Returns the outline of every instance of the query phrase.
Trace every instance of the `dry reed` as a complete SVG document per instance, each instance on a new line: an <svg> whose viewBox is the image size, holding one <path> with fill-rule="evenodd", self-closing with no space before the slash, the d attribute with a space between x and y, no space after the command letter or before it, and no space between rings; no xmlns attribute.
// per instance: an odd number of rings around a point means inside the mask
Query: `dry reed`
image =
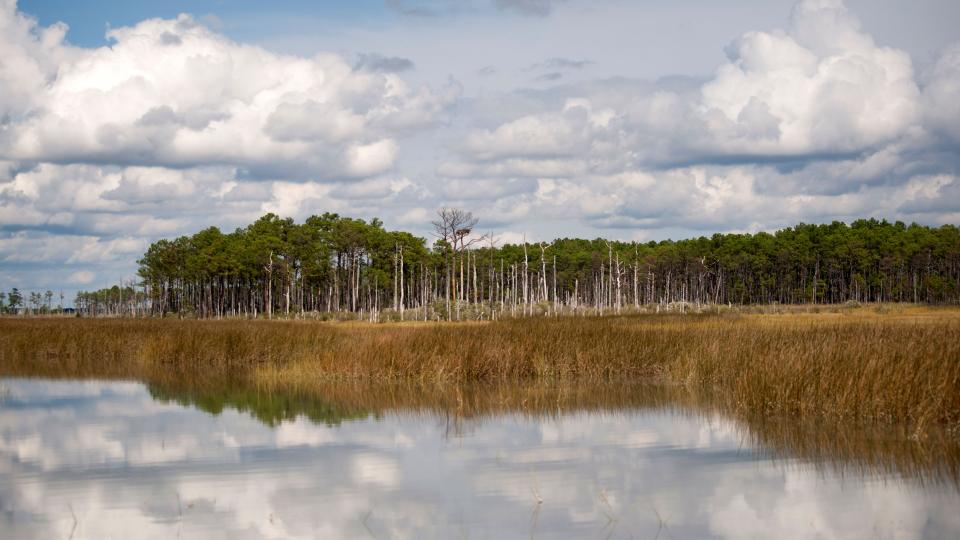
<svg viewBox="0 0 960 540"><path fill-rule="evenodd" d="M153 380L159 377L230 376L264 387L307 390L323 381L503 382L508 381L637 381L653 379L715 389L732 410L751 414L872 419L923 425L960 425L960 311L939 309L879 313L867 310L840 313L763 315L672 315L593 318L537 318L488 323L429 323L379 324L260 321L0 319L0 375L129 377Z"/></svg>

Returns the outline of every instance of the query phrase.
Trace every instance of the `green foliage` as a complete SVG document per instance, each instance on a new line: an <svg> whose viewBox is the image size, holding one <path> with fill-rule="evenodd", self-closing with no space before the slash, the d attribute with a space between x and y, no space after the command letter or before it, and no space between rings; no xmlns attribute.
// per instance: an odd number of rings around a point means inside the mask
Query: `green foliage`
<svg viewBox="0 0 960 540"><path fill-rule="evenodd" d="M199 316L213 316L242 313L250 315L338 309L370 309L369 290L387 289L393 274L395 253L402 245L405 259L415 264L429 257L423 240L404 232L387 232L377 218L367 221L326 213L319 216L311 216L302 224L269 213L247 227L225 234L212 227L192 236L154 242L140 261L140 275L151 294L155 310L159 312L192 312Z"/></svg>
<svg viewBox="0 0 960 540"><path fill-rule="evenodd" d="M588 306L602 311L632 305L681 302L754 304L773 303L913 302L960 303L960 230L955 226L931 227L872 219L816 225L802 224L773 233L725 234L683 240L640 243L562 238L550 244L487 246L458 252L440 241L428 246L425 240L405 232L387 231L378 219L367 221L326 213L299 223L269 213L248 226L226 234L212 227L192 235L153 243L138 263L153 311L206 317L236 314L251 316L338 311L377 313L387 308L418 307L435 316L460 317L461 305L483 302L490 310L472 310L477 313L541 305L526 312L549 312L552 306ZM454 300L437 313L437 302L452 294Z"/></svg>
<svg viewBox="0 0 960 540"><path fill-rule="evenodd" d="M18 308L22 306L23 298L18 288L12 288L7 297L8 304L10 309L15 312Z"/></svg>

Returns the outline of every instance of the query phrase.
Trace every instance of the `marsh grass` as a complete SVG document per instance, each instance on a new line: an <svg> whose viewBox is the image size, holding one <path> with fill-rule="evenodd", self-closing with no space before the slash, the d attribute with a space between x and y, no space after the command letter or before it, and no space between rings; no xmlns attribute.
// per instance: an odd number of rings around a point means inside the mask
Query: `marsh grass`
<svg viewBox="0 0 960 540"><path fill-rule="evenodd" d="M895 308L881 312L871 308L822 313L789 311L767 314L744 313L537 318L485 323L326 323L311 321L191 321L144 319L0 319L0 375L126 377L145 379L230 377L260 388L304 392L329 381L380 382L405 381L420 384L523 382L633 382L653 380L709 389L721 397L725 408L743 414L869 420L905 423L922 430L927 425L960 426L960 310Z"/></svg>

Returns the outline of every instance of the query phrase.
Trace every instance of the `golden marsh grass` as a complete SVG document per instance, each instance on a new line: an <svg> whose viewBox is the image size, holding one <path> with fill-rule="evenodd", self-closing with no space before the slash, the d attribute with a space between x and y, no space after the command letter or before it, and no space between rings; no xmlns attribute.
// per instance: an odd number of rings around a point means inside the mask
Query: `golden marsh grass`
<svg viewBox="0 0 960 540"><path fill-rule="evenodd" d="M813 313L693 315L650 315L598 318L535 318L486 323L423 323L383 324L232 320L220 321L137 319L0 319L0 371L3 375L127 377L151 380L170 377L231 377L262 388L307 391L320 383L332 381L412 381L420 383L636 381L656 380L712 389L730 410L752 414L880 420L922 426L936 424L952 427L960 425L960 311L947 309L888 309Z"/></svg>

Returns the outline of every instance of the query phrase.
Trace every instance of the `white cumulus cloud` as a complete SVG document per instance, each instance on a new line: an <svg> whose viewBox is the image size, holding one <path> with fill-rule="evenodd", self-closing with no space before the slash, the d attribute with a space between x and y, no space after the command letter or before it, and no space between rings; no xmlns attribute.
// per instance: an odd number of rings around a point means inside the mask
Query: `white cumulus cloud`
<svg viewBox="0 0 960 540"><path fill-rule="evenodd" d="M110 46L84 50L64 44L66 26L41 27L16 11L15 2L6 1L0 8L0 53L5 59L0 75L0 111L7 120L0 139L0 154L6 159L56 162L185 167L219 164L240 167L253 176L334 179L372 176L393 167L397 153L396 131L430 124L457 93L447 90L437 95L427 88L412 88L396 74L354 70L341 56L321 53L310 58L282 55L231 41L184 14L173 20L153 19L109 31Z"/></svg>

